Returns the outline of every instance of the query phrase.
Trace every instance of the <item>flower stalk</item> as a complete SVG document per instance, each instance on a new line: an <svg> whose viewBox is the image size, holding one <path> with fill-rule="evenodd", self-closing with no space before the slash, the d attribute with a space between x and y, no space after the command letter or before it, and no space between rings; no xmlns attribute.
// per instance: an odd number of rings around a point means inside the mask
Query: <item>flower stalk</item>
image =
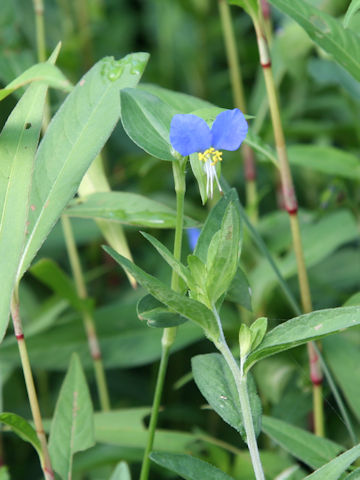
<svg viewBox="0 0 360 480"><path fill-rule="evenodd" d="M272 70L270 53L267 40L262 10L259 6L258 15L256 15L250 10L256 34L258 46L260 62L264 76L266 89L269 102L269 106L279 164L284 206L289 215L294 250L297 264L298 276L302 306L304 313L308 313L312 311L312 305L310 289L304 257L299 224L298 213L298 205L288 158L279 105L276 87ZM318 436L324 436L324 419L322 397L322 374L319 360L312 343L308 343L308 349L311 379L313 386L313 397L315 432Z"/></svg>
<svg viewBox="0 0 360 480"><path fill-rule="evenodd" d="M164 328L161 343L161 355L160 364L157 377L155 390L148 432L148 436L143 458L140 476L140 480L148 480L150 469L150 459L149 455L152 450L154 441L161 399L167 368L171 348L175 340L177 331L177 327ZM173 174L175 186L177 209L177 214L173 253L175 258L180 261L181 257L183 230L184 202L186 186L185 181L185 169L187 158L175 159L173 165ZM171 288L179 293L180 290L180 279L177 273L173 269L171 281Z"/></svg>
<svg viewBox="0 0 360 480"><path fill-rule="evenodd" d="M219 6L220 17L224 38L226 54L230 72L230 77L233 99L235 107L239 108L243 113L247 112L246 102L244 92L242 76L240 64L238 58L238 54L233 27L231 17L230 7L227 0L219 0L218 4ZM256 182L256 175L255 156L253 151L249 145L243 143L241 147L241 152L244 164L244 174L246 185L246 203L250 217L255 224L257 222L258 214L258 200Z"/></svg>

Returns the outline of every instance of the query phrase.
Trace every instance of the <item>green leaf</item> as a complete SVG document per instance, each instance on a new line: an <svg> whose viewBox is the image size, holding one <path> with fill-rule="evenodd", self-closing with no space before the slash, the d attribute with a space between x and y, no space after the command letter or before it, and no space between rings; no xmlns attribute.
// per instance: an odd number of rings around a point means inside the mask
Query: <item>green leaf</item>
<svg viewBox="0 0 360 480"><path fill-rule="evenodd" d="M152 452L149 457L156 463L176 473L186 480L197 480L201 479L212 480L232 480L234 479L212 465L195 457L188 455Z"/></svg>
<svg viewBox="0 0 360 480"><path fill-rule="evenodd" d="M137 83L147 62L148 55L144 53L129 54L118 62L109 56L101 60L81 79L52 120L38 150L33 179L33 184L30 197L29 234L21 260L20 276L25 272L40 247L68 202L75 193L84 174L109 137L119 117L119 108L118 97L120 89Z"/></svg>
<svg viewBox="0 0 360 480"><path fill-rule="evenodd" d="M231 201L227 207L222 220L221 227L211 239L208 249L206 265L207 272L206 285L208 295L211 303L215 303L222 294L226 292L232 281L237 270L240 255L241 241L241 230L239 214L235 206L235 202Z"/></svg>
<svg viewBox="0 0 360 480"><path fill-rule="evenodd" d="M63 480L71 480L72 476L72 471L73 457L75 453L89 448L95 444L94 430L93 409L90 395L80 361L77 355L73 354L69 368L59 394L53 419L51 425L49 445L49 449L53 467Z"/></svg>
<svg viewBox="0 0 360 480"><path fill-rule="evenodd" d="M245 430L244 430L239 397L236 385L232 374L222 355L215 353L199 355L192 358L192 369L195 382L199 389L210 405L226 423L230 425L236 430L245 438ZM254 383L251 377L248 377L248 390L256 436L259 434L261 427L261 404L258 396L256 392Z"/></svg>
<svg viewBox="0 0 360 480"><path fill-rule="evenodd" d="M340 475L347 470L347 469L360 455L360 445L357 445L331 461L320 468L313 473L305 477L306 479L317 480L335 480L339 479Z"/></svg>
<svg viewBox="0 0 360 480"><path fill-rule="evenodd" d="M358 345L341 335L339 335L335 338L328 338L324 340L324 355L327 364L330 368L336 380L337 384L341 389L347 402L357 419L360 421L360 386L358 382L353 380L360 374L360 354Z"/></svg>
<svg viewBox="0 0 360 480"><path fill-rule="evenodd" d="M138 301L137 308L137 313L140 320L145 320L150 327L165 328L177 326L187 321L187 319L176 313L175 313L151 295L147 295Z"/></svg>
<svg viewBox="0 0 360 480"><path fill-rule="evenodd" d="M352 0L349 5L344 18L343 20L343 24L344 28L347 28L352 18L360 8L360 0Z"/></svg>
<svg viewBox="0 0 360 480"><path fill-rule="evenodd" d="M251 335L252 339L251 344L252 349L254 349L258 347L262 341L266 333L268 324L267 319L268 318L263 317L259 317L261 318L258 318L252 323L250 327Z"/></svg>
<svg viewBox="0 0 360 480"><path fill-rule="evenodd" d="M131 480L131 476L129 468L127 464L128 463L121 461L116 467L114 471L109 480Z"/></svg>
<svg viewBox="0 0 360 480"><path fill-rule="evenodd" d="M189 284L190 279L190 275L188 270L181 262L177 260L171 252L159 241L151 235L144 232L141 232L144 237L149 241L162 257L177 274L184 280L186 284Z"/></svg>
<svg viewBox="0 0 360 480"><path fill-rule="evenodd" d="M91 299L81 299L76 292L76 287L71 279L53 260L47 259L42 259L30 268L30 273L43 283L69 302L72 307L81 312L92 310L92 303Z"/></svg>
<svg viewBox="0 0 360 480"><path fill-rule="evenodd" d="M347 178L354 180L360 180L360 160L354 155L334 147L317 145L293 145L288 148L289 159L291 164L312 169L313 170L330 175Z"/></svg>
<svg viewBox="0 0 360 480"><path fill-rule="evenodd" d="M110 412L100 412L95 414L95 434L96 442L119 446L129 448L144 448L147 442L148 432L144 425L144 417L150 413L151 408L134 408L130 409L114 410ZM194 434L186 432L181 432L174 430L163 430L159 429L156 433L154 444L155 449L168 452L180 453L185 451L190 443L194 442L197 438Z"/></svg>
<svg viewBox="0 0 360 480"><path fill-rule="evenodd" d="M10 477L7 466L4 466L0 467L0 480L11 480Z"/></svg>
<svg viewBox="0 0 360 480"><path fill-rule="evenodd" d="M246 361L245 366L246 370L250 369L252 365L261 359L279 352L287 350L303 344L309 341L315 340L331 334L337 333L341 330L360 324L360 307L357 306L353 307L346 307L322 310L317 311L294 318L283 323L267 333L263 341L258 348L250 353Z"/></svg>
<svg viewBox="0 0 360 480"><path fill-rule="evenodd" d="M141 83L137 88L157 97L176 111L176 113L181 113L185 114L194 112L196 110L200 109L213 107L213 105L206 101L190 95L170 90L159 86L154 84L147 84Z"/></svg>
<svg viewBox="0 0 360 480"><path fill-rule="evenodd" d="M218 334L218 329L216 321L212 312L203 304L174 291L154 277L146 273L127 259L119 254L109 247L104 246L104 250L110 255L125 269L131 273L138 282L152 295L158 300L176 312L197 324L204 329L207 335L211 338L216 338Z"/></svg>
<svg viewBox="0 0 360 480"><path fill-rule="evenodd" d="M154 228L174 228L176 224L176 212L167 206L143 196L134 193L113 191L115 192L103 192L95 193L72 202L65 211L65 214L73 217L99 219L104 219L135 226ZM184 222L185 227L194 227L198 223L186 216Z"/></svg>
<svg viewBox="0 0 360 480"><path fill-rule="evenodd" d="M360 45L359 38L353 31L344 29L341 23L329 15L314 7L303 0L293 0L290 2L287 0L270 0L270 3L289 16L303 27L313 41L331 55L335 61L341 65L356 79L360 81Z"/></svg>
<svg viewBox="0 0 360 480"><path fill-rule="evenodd" d="M121 92L121 119L125 130L128 135L138 146L151 155L162 160L173 161L174 159L171 153L172 149L169 138L169 134L171 119L178 112L157 97L139 89L126 89Z"/></svg>
<svg viewBox="0 0 360 480"><path fill-rule="evenodd" d="M211 210L202 229L195 248L193 253L204 263L206 263L207 259L209 245L213 236L221 227L225 212L229 204L237 199L237 194L235 189L230 189L219 201Z"/></svg>
<svg viewBox="0 0 360 480"><path fill-rule="evenodd" d="M0 135L0 269L2 277L2 290L0 304L0 342L4 336L8 322L11 297L14 286L19 263L22 253L27 232L26 224L29 210L29 194L34 166L34 159L40 133L47 86L37 83L29 87L10 115Z"/></svg>
<svg viewBox="0 0 360 480"><path fill-rule="evenodd" d="M249 311L252 311L250 288L249 283L245 274L239 266L234 277L227 292L227 300L229 300L240 305Z"/></svg>
<svg viewBox="0 0 360 480"><path fill-rule="evenodd" d="M345 480L359 480L360 476L360 468L356 468L354 471L345 477Z"/></svg>
<svg viewBox="0 0 360 480"><path fill-rule="evenodd" d="M30 443L35 449L39 455L40 461L43 465L42 451L40 442L34 429L25 419L15 414L6 412L0 414L0 422L6 425L18 436L25 441Z"/></svg>
<svg viewBox="0 0 360 480"><path fill-rule="evenodd" d="M331 460L337 455L345 449L341 446L325 438L319 437L311 433L275 418L263 416L262 421L262 431L289 453L311 467L315 469L320 467Z"/></svg>
<svg viewBox="0 0 360 480"><path fill-rule="evenodd" d="M47 62L45 63L40 63L32 66L10 83L4 88L0 89L0 101L2 100L19 88L31 82L41 82L51 87L63 90L70 93L72 87L70 83L58 68L52 64Z"/></svg>

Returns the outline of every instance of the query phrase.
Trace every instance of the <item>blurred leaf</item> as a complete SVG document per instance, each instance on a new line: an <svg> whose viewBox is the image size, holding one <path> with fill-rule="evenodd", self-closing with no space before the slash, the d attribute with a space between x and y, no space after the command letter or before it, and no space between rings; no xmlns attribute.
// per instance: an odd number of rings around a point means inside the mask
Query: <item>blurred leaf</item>
<svg viewBox="0 0 360 480"><path fill-rule="evenodd" d="M357 35L350 30L345 30L340 22L336 19L306 2L302 0L293 0L289 2L286 0L269 0L270 3L288 15L302 26L314 42L326 51L356 79L360 81L360 43Z"/></svg>
<svg viewBox="0 0 360 480"><path fill-rule="evenodd" d="M343 20L343 24L344 28L347 28L352 18L357 12L360 8L360 0L351 0L351 1L346 12L345 16Z"/></svg>
<svg viewBox="0 0 360 480"><path fill-rule="evenodd" d="M6 331L9 316L11 296L13 291L16 275L24 246L27 229L26 225L29 209L29 192L31 184L34 166L34 159L40 133L47 86L42 84L34 84L29 87L10 115L0 135L0 154L1 158L0 167L0 269L2 277L2 291L0 305L0 342Z"/></svg>
<svg viewBox="0 0 360 480"><path fill-rule="evenodd" d="M218 329L216 321L212 312L203 304L176 292L164 284L154 277L148 274L125 258L121 256L109 247L103 246L104 250L118 262L124 269L128 270L141 285L148 290L149 293L162 303L202 327L210 338L216 337L218 333Z"/></svg>
<svg viewBox="0 0 360 480"><path fill-rule="evenodd" d="M296 165L312 169L325 174L348 178L354 180L360 180L360 161L355 155L333 147L316 145L291 145L288 149L290 163Z"/></svg>
<svg viewBox="0 0 360 480"><path fill-rule="evenodd" d="M26 420L19 416L15 414L11 413L0 413L0 422L5 424L18 436L25 441L30 443L36 450L39 456L41 463L43 463L42 452L41 445L35 430Z"/></svg>
<svg viewBox="0 0 360 480"><path fill-rule="evenodd" d="M359 480L360 476L360 468L356 468L353 472L346 476L344 480Z"/></svg>
<svg viewBox="0 0 360 480"><path fill-rule="evenodd" d="M287 350L312 340L315 340L327 335L336 333L343 329L355 326L360 324L360 307L346 307L323 310L313 312L296 317L283 323L267 333L263 341L258 348L250 353L246 361L245 366L246 370L250 369L252 365L261 359L279 352Z"/></svg>
<svg viewBox="0 0 360 480"><path fill-rule="evenodd" d="M315 469L320 467L331 460L345 449L343 447L325 438L319 437L311 433L275 418L263 416L262 421L262 431L289 453L311 467Z"/></svg>
<svg viewBox="0 0 360 480"><path fill-rule="evenodd" d="M128 465L124 462L120 462L115 469L109 480L131 480L131 476L130 471Z"/></svg>
<svg viewBox="0 0 360 480"><path fill-rule="evenodd" d="M65 272L53 261L49 259L42 259L32 266L30 270L30 273L60 296L68 301L73 308L80 312L92 310L92 299L81 299L76 292L76 288L71 278L67 276Z"/></svg>
<svg viewBox="0 0 360 480"><path fill-rule="evenodd" d="M360 445L357 445L334 459L317 470L313 473L305 477L306 479L317 480L335 480L339 479L342 473L346 471L349 466L360 456Z"/></svg>
<svg viewBox="0 0 360 480"><path fill-rule="evenodd" d="M119 108L118 97L120 89L136 83L141 75L149 55L142 53L131 54L116 62L113 58L108 57L101 60L81 79L52 120L38 149L30 198L29 233L21 261L19 277L25 272L64 208L76 191L84 174L110 135L119 117Z"/></svg>
<svg viewBox="0 0 360 480"><path fill-rule="evenodd" d="M130 225L152 228L174 228L176 224L176 211L167 206L143 196L134 193L114 191L112 192L104 192L94 193L88 196L72 202L65 211L65 214L74 217L98 219L105 219ZM184 220L185 227L192 227L197 225L197 222L186 216Z"/></svg>
<svg viewBox="0 0 360 480"><path fill-rule="evenodd" d="M212 465L197 458L189 455L172 454L168 453L152 452L150 455L151 460L160 465L176 473L186 480L198 480L202 478L209 480L232 480L234 479Z"/></svg>
<svg viewBox="0 0 360 480"><path fill-rule="evenodd" d="M327 364L330 368L336 380L338 385L341 389L347 402L357 419L360 421L360 386L358 382L353 380L360 374L360 354L359 347L340 334L335 338L329 338L324 340L323 349L324 356Z"/></svg>
<svg viewBox="0 0 360 480"><path fill-rule="evenodd" d="M244 9L249 15L253 16L257 16L259 7L257 0L228 0L229 4L236 5Z"/></svg>
<svg viewBox="0 0 360 480"><path fill-rule="evenodd" d="M73 457L76 452L85 450L91 447L95 443L94 430L93 409L91 399L79 358L76 354L73 354L69 368L59 394L54 415L51 426L49 445L49 450L51 457L53 467L63 480L71 480L72 476L72 471Z"/></svg>
<svg viewBox="0 0 360 480"><path fill-rule="evenodd" d="M167 307L151 295L147 295L140 299L137 305L137 313L139 318L146 321L148 326L153 327L162 328L166 328L180 325L187 321L186 318L172 311Z"/></svg>
<svg viewBox="0 0 360 480"><path fill-rule="evenodd" d="M170 123L172 118L177 112L177 111L157 97L139 89L126 89L121 92L121 119L125 130L129 137L141 148L151 155L162 160L173 161L174 159L171 153L171 146L169 137Z"/></svg>
<svg viewBox="0 0 360 480"><path fill-rule="evenodd" d="M11 480L10 477L7 466L1 466L0 469L0 480Z"/></svg>
<svg viewBox="0 0 360 480"><path fill-rule="evenodd" d="M45 63L40 63L32 66L20 75L3 89L0 89L0 101L2 100L19 88L31 82L40 82L44 83L48 86L70 92L72 87L70 83L58 68L52 64L47 62Z"/></svg>
<svg viewBox="0 0 360 480"><path fill-rule="evenodd" d="M151 407L147 408L137 408L117 410L109 412L101 412L95 414L95 434L96 442L134 448L144 448L148 437L148 432L144 425L143 421L144 417L150 413ZM196 436L192 433L164 430L159 429L156 433L154 444L154 449L170 452L181 453L185 451L188 445L196 440Z"/></svg>
<svg viewBox="0 0 360 480"><path fill-rule="evenodd" d="M241 434L243 438L246 438L243 424L240 401L238 391L232 373L221 354L215 353L199 355L192 358L192 369L195 382L199 389L210 405L226 423L230 425ZM248 390L254 425L256 435L258 435L261 429L261 403L256 391L253 379L249 375L247 379L248 385Z"/></svg>

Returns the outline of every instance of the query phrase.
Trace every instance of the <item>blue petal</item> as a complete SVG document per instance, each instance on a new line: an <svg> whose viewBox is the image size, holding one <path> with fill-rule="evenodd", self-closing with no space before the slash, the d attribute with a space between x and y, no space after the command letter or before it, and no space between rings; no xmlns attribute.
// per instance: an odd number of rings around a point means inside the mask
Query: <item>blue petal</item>
<svg viewBox="0 0 360 480"><path fill-rule="evenodd" d="M223 150L234 151L238 149L248 133L248 124L242 112L238 109L223 111L217 116L211 128L212 140L212 146L217 150Z"/></svg>
<svg viewBox="0 0 360 480"><path fill-rule="evenodd" d="M191 114L176 114L172 119L170 127L170 141L173 148L183 156L187 156L193 153L202 152L211 147L211 134L210 129L206 122L201 118Z"/></svg>
<svg viewBox="0 0 360 480"><path fill-rule="evenodd" d="M197 242L201 232L199 228L197 228L193 227L186 230L187 235L188 237L188 241L191 252L192 251L195 249Z"/></svg>

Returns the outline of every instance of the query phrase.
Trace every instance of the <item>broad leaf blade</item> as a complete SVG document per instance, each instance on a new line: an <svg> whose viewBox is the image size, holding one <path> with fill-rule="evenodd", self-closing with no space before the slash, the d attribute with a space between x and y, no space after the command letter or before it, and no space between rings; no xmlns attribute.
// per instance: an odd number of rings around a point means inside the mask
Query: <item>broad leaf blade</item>
<svg viewBox="0 0 360 480"><path fill-rule="evenodd" d="M345 449L341 446L325 438L324 439L302 429L275 418L263 416L262 421L262 431L272 438L278 444L292 455L313 468L318 468L331 460L337 455Z"/></svg>
<svg viewBox="0 0 360 480"><path fill-rule="evenodd" d="M136 84L146 64L149 55L142 53L128 55L118 62L109 57L101 60L85 75L67 98L51 122L38 151L30 199L29 235L21 261L20 276L24 273L64 208L76 191L84 174L109 137L119 117L120 112L118 98L120 89L130 85Z"/></svg>
<svg viewBox="0 0 360 480"><path fill-rule="evenodd" d="M192 358L192 369L195 382L199 389L210 405L218 414L221 418L239 432L245 439L245 430L244 430L239 396L233 376L223 357L216 352L211 354L199 355ZM255 431L258 436L261 428L261 404L259 398L256 393L254 383L252 378L248 377L248 389Z"/></svg>
<svg viewBox="0 0 360 480"><path fill-rule="evenodd" d="M18 266L24 246L26 231L26 225L29 209L29 193L34 165L34 159L41 128L43 111L47 87L46 85L34 84L29 87L10 115L2 131L0 138L0 264L2 290L0 304L0 342L4 336L8 322L11 297L16 277Z"/></svg>
<svg viewBox="0 0 360 480"><path fill-rule="evenodd" d="M186 318L172 311L162 303L155 298L151 295L147 295L138 301L137 308L137 314L140 320L146 321L148 326L152 327L163 328L173 327L182 324L188 320Z"/></svg>
<svg viewBox="0 0 360 480"><path fill-rule="evenodd" d="M153 296L162 303L166 305L171 309L202 327L210 337L215 338L218 334L218 328L214 317L212 311L208 309L205 305L174 291L154 277L148 274L124 257L123 257L109 247L103 247L106 252L114 258L124 269L128 270L141 285Z"/></svg>
<svg viewBox="0 0 360 480"><path fill-rule="evenodd" d="M134 142L141 148L151 155L162 160L173 161L174 159L171 153L171 146L169 137L170 125L172 117L178 112L157 97L139 89L125 89L121 94L121 118L125 131Z"/></svg>
<svg viewBox="0 0 360 480"><path fill-rule="evenodd" d="M303 0L293 0L290 2L287 0L269 0L271 4L292 18L303 27L313 41L331 55L335 61L341 65L355 78L360 81L360 46L359 37L352 31L344 28L340 22L329 15L314 7Z"/></svg>
<svg viewBox="0 0 360 480"><path fill-rule="evenodd" d="M174 454L168 453L152 452L149 457L156 463L176 473L186 480L197 480L201 479L212 480L232 480L234 479L212 465L195 457L188 455Z"/></svg>
<svg viewBox="0 0 360 480"><path fill-rule="evenodd" d="M73 455L77 452L85 450L93 446L95 442L94 431L93 408L85 377L78 357L75 353L71 359L69 368L59 394L54 415L51 426L49 445L49 449L54 469L59 473L63 480L71 480L72 476Z"/></svg>
<svg viewBox="0 0 360 480"><path fill-rule="evenodd" d="M258 348L249 354L245 366L247 370L255 363L261 359L274 354L323 337L360 324L360 307L354 306L315 311L289 320L278 326L265 335L264 340Z"/></svg>

